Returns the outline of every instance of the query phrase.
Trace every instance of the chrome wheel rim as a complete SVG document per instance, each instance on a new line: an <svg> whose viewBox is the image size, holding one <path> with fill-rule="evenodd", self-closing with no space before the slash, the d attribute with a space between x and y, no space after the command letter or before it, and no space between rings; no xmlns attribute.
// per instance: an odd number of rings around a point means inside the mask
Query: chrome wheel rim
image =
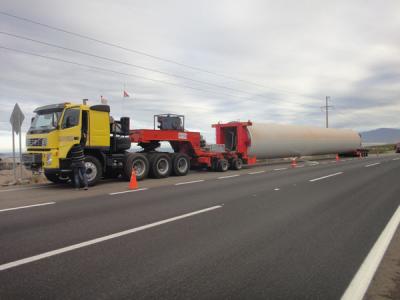
<svg viewBox="0 0 400 300"><path fill-rule="evenodd" d="M188 167L188 163L186 159L182 157L178 159L177 165L177 169L178 169L180 173L185 173Z"/></svg>
<svg viewBox="0 0 400 300"><path fill-rule="evenodd" d="M156 165L157 169L161 175L165 175L168 171L169 170L169 166L168 161L164 158L162 158L158 160Z"/></svg>
<svg viewBox="0 0 400 300"><path fill-rule="evenodd" d="M93 181L96 177L98 172L95 164L91 162L85 162L86 174L88 182L89 182Z"/></svg>
<svg viewBox="0 0 400 300"><path fill-rule="evenodd" d="M143 161L141 160L136 160L135 162L134 160L132 167L135 171L136 176L140 177L141 176L142 176L145 170L145 165Z"/></svg>

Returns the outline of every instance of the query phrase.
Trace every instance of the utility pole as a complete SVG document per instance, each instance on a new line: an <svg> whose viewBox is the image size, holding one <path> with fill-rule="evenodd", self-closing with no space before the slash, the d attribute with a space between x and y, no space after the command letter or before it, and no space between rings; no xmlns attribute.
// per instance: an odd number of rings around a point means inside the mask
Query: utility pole
<svg viewBox="0 0 400 300"><path fill-rule="evenodd" d="M325 106L322 106L321 109L325 110L326 118L326 128L330 127L329 126L329 110L334 106L330 106L329 104L330 96L326 96Z"/></svg>

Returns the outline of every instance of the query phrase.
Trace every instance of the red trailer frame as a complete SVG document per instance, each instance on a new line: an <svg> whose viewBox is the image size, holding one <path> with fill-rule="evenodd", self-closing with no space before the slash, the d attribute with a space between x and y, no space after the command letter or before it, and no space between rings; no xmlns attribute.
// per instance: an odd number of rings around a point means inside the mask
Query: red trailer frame
<svg viewBox="0 0 400 300"><path fill-rule="evenodd" d="M233 159L241 159L246 164L254 164L257 158L248 156L248 148L251 144L251 140L246 127L253 124L249 121L247 122L232 122L224 124L220 123L211 126L216 129L216 140L217 144L227 145L227 133L232 134L235 138L235 149L227 149L222 152L218 152L210 151L201 146L201 136L199 132L194 132L182 130L168 130L146 129L130 130L130 139L132 143L137 143L144 148L148 148L153 150L159 146L161 142L169 142L175 153L183 153L188 155L191 159L191 166L206 166L214 169L219 159L225 159L229 161Z"/></svg>

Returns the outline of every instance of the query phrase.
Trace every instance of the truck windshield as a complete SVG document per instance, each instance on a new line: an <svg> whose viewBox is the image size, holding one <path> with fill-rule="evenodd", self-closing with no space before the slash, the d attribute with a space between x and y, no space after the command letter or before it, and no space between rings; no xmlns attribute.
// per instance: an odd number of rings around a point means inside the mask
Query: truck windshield
<svg viewBox="0 0 400 300"><path fill-rule="evenodd" d="M55 129L57 127L62 111L51 111L41 112L39 111L33 119L29 131L29 133L43 133L48 132Z"/></svg>

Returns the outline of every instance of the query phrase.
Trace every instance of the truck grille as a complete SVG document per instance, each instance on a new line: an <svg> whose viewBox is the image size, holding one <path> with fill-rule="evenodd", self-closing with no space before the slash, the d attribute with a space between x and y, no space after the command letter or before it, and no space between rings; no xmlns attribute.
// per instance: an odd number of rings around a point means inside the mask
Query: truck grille
<svg viewBox="0 0 400 300"><path fill-rule="evenodd" d="M29 147L33 146L34 147L46 147L47 145L47 138L29 138L27 139L26 140L26 146Z"/></svg>

